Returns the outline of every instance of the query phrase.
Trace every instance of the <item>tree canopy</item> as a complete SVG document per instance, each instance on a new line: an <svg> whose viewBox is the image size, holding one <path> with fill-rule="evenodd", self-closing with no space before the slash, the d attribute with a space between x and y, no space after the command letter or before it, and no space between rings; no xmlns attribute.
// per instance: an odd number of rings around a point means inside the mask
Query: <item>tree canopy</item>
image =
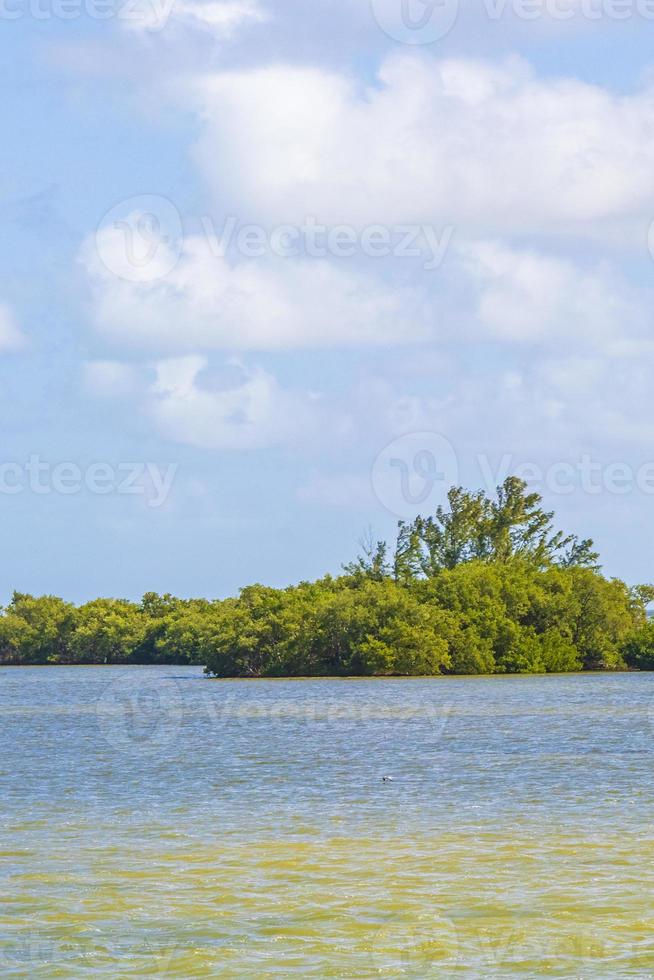
<svg viewBox="0 0 654 980"><path fill-rule="evenodd" d="M583 670L654 669L654 623L648 622L646 608L654 599L652 586L634 586L603 576L592 541L554 530L554 514L543 510L541 497L512 476L491 496L454 487L449 493L449 508L439 507L433 515L400 523L394 549L368 535L356 560L344 566L343 574L283 589L251 584L236 598L210 601L147 593L139 604L119 599L97 599L77 607L53 596L32 597L18 592L0 613L0 664L110 663L169 663L205 665L207 673L220 677L345 676L563 672Z"/></svg>

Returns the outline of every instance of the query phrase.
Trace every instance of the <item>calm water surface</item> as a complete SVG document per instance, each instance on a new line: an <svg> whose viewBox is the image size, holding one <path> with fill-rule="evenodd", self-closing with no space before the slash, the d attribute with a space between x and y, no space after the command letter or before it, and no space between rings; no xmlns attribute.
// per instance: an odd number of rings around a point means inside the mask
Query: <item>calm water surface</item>
<svg viewBox="0 0 654 980"><path fill-rule="evenodd" d="M208 681L193 668L60 668L0 669L0 975L4 978L99 978L290 977L587 978L654 977L654 886L653 675L624 675L466 679L239 682Z"/></svg>

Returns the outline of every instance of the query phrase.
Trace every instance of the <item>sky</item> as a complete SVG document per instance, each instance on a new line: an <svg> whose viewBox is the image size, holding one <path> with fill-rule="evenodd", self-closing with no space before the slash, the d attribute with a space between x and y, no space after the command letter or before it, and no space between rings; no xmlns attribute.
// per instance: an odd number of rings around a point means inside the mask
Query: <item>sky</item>
<svg viewBox="0 0 654 980"><path fill-rule="evenodd" d="M654 580L654 410L652 406L654 246L654 0L167 0L0 0L0 217L0 409L3 423L0 457L0 604L16 590L58 594L77 603L99 595L135 598L149 591L223 597L254 581L281 586L335 572L356 555L362 536L392 538L396 524L441 505L451 484L492 491L509 473L523 476L557 515L557 526L595 540L608 573L634 583Z"/></svg>

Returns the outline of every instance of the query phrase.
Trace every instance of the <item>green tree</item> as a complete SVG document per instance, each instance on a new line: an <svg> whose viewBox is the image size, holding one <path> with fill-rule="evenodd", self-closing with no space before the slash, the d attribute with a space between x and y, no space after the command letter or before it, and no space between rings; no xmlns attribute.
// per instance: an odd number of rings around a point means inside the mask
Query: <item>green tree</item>
<svg viewBox="0 0 654 980"><path fill-rule="evenodd" d="M96 599L81 606L77 611L75 626L70 638L70 656L78 663L118 663L130 661L143 639L146 625L146 619L138 606L125 600L109 599Z"/></svg>
<svg viewBox="0 0 654 980"><path fill-rule="evenodd" d="M202 600L192 600L176 603L174 609L167 614L151 621L149 629L149 640L152 644L151 660L160 663L197 664L204 665L215 646L215 637L221 627L221 603Z"/></svg>
<svg viewBox="0 0 654 980"><path fill-rule="evenodd" d="M361 552L355 561L343 566L343 570L348 575L359 580L368 578L377 581L382 581L387 578L390 572L388 557L388 547L386 542L374 540L371 529L369 529L366 534L359 542Z"/></svg>
<svg viewBox="0 0 654 980"><path fill-rule="evenodd" d="M579 652L585 670L623 669L625 665L622 655L622 650L638 619L638 611L634 607L632 594L626 585L617 579L607 580L589 568L570 569L574 607L572 629L572 641Z"/></svg>
<svg viewBox="0 0 654 980"><path fill-rule="evenodd" d="M367 534L358 560L344 567L345 574L284 589L255 585L243 589L238 598L215 601L146 593L140 603L100 598L76 608L54 596L35 597L17 592L0 615L0 663L193 663L206 665L207 673L222 677L264 677L314 675L433 675L441 673L533 673L654 667L654 627L646 619L646 607L654 601L654 586L633 586L602 576L591 541L554 531L553 515L543 509L541 498L512 476L491 496L452 488L448 508L400 525L394 557L389 561L386 545Z"/></svg>
<svg viewBox="0 0 654 980"><path fill-rule="evenodd" d="M431 675L440 673L450 665L448 644L441 627L445 618L441 610L421 603L408 592L389 580L381 582L367 581L354 588L338 589L328 594L310 613L300 638L308 650L309 661L320 664L321 673L348 675L386 674L391 675L415 674Z"/></svg>
<svg viewBox="0 0 654 980"><path fill-rule="evenodd" d="M76 617L75 607L54 596L35 597L22 593L14 592L12 600L0 621L0 648L3 661L41 664L50 663L67 663L70 659L70 640Z"/></svg>
<svg viewBox="0 0 654 980"><path fill-rule="evenodd" d="M654 621L649 621L631 634L625 641L622 652L626 664L633 669L650 671L654 670Z"/></svg>
<svg viewBox="0 0 654 980"><path fill-rule="evenodd" d="M553 530L553 513L543 510L541 495L528 491L526 483L516 477L509 477L497 490L495 499L488 498L482 491L470 492L459 487L449 490L447 509L439 505L433 517L419 517L411 524L400 522L394 561L395 579L402 584L420 577L429 578L466 562L505 563L516 560L527 561L540 569L556 563L569 567L594 567L598 556L593 550L591 539L581 541L574 535L567 536Z"/></svg>

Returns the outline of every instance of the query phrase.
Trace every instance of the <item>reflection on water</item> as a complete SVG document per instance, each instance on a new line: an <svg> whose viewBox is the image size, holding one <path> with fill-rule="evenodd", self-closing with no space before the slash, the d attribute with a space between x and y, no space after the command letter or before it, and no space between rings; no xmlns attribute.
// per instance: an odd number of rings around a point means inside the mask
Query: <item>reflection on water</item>
<svg viewBox="0 0 654 980"><path fill-rule="evenodd" d="M652 705L654 675L397 680L217 682L190 668L60 668L8 668L0 672L0 976L8 978L376 977L573 978L654 977Z"/></svg>

